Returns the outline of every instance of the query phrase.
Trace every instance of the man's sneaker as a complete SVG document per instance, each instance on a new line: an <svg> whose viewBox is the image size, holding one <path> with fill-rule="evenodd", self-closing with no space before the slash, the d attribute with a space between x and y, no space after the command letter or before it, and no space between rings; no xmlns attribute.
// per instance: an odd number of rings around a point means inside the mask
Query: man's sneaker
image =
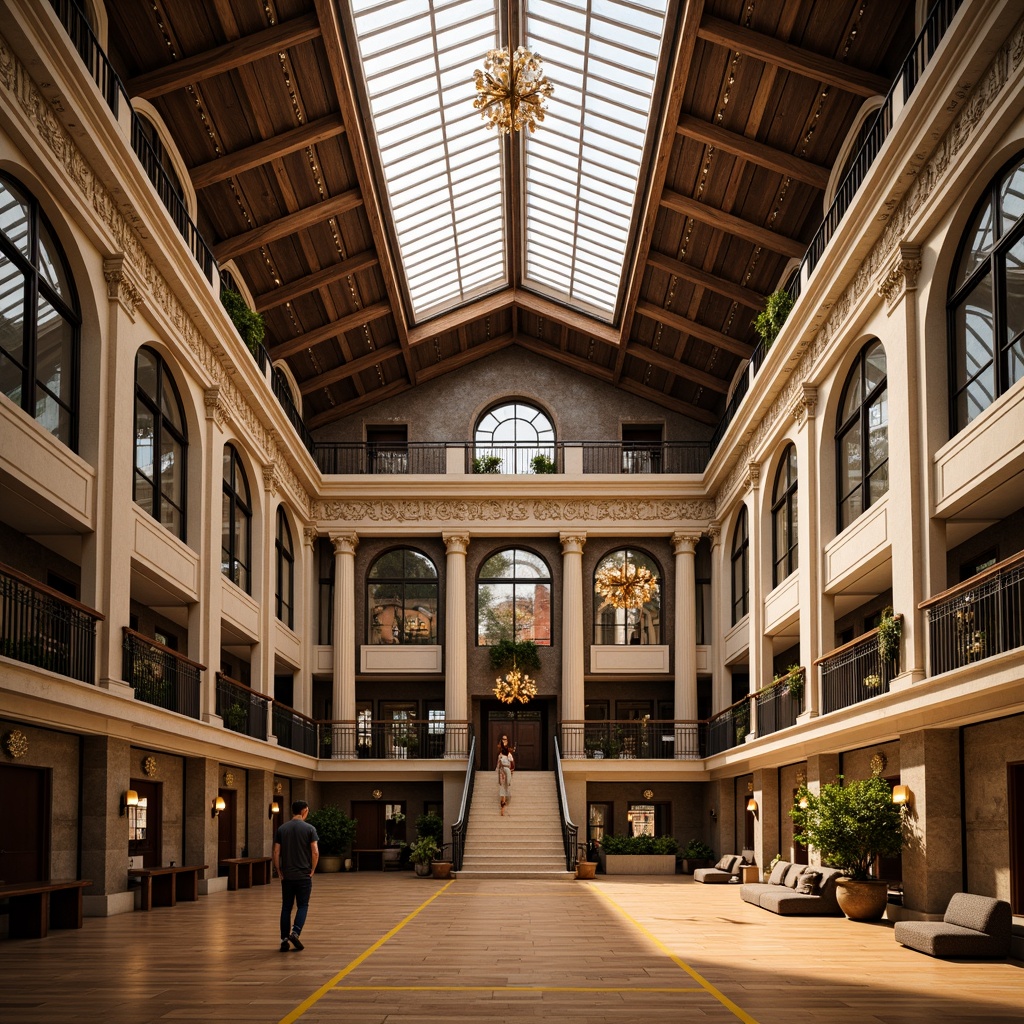
<svg viewBox="0 0 1024 1024"><path fill-rule="evenodd" d="M300 940L298 935L293 931L288 938L290 942L296 951L301 951L304 947Z"/></svg>
<svg viewBox="0 0 1024 1024"><path fill-rule="evenodd" d="M289 940L286 938L281 941L280 948L280 952L288 952L290 948L289 944Z"/></svg>

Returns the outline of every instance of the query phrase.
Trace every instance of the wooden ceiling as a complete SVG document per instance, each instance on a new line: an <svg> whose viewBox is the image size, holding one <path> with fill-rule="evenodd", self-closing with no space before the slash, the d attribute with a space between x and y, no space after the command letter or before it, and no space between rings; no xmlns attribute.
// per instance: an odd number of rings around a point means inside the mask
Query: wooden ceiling
<svg viewBox="0 0 1024 1024"><path fill-rule="evenodd" d="M333 0L156 0L109 4L109 52L131 95L152 102L173 135L198 197L198 226L220 261L233 260L266 320L270 356L287 360L301 388L305 423L313 430L514 344L706 424L719 423L732 379L757 342L751 321L793 260L800 258L823 216L823 197L834 165L865 98L886 92L914 40L913 4L867 0L689 0L672 13L670 78L654 120L657 132L619 322L607 325L521 288L507 289L421 325L409 322L350 65L351 56Z"/></svg>

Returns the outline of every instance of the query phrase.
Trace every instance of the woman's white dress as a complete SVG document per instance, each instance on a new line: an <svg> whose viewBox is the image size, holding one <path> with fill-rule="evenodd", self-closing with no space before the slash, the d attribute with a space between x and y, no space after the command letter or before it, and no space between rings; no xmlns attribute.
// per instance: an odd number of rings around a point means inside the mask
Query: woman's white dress
<svg viewBox="0 0 1024 1024"><path fill-rule="evenodd" d="M499 754L497 765L498 786L499 790L499 797L508 800L510 795L512 776L513 759L511 754Z"/></svg>

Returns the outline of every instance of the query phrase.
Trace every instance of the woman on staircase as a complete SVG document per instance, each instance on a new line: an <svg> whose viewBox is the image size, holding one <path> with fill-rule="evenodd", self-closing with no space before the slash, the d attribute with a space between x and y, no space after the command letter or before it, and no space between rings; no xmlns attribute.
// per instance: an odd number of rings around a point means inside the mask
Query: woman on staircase
<svg viewBox="0 0 1024 1024"><path fill-rule="evenodd" d="M498 785L501 813L504 816L506 805L510 797L512 777L515 767L513 752L509 746L507 736L503 735L499 746L496 769L498 780Z"/></svg>

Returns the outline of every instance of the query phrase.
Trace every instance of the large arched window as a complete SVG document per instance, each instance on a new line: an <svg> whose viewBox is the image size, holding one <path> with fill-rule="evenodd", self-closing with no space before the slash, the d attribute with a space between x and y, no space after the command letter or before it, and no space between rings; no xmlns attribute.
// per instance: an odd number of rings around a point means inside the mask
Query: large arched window
<svg viewBox="0 0 1024 1024"><path fill-rule="evenodd" d="M776 475L773 493L772 515L773 531L773 586L777 586L796 570L798 562L797 456L795 446L791 444L786 448Z"/></svg>
<svg viewBox="0 0 1024 1024"><path fill-rule="evenodd" d="M0 364L0 391L70 449L78 451L78 380L80 332L81 321L73 282L60 246L34 198L8 177L0 175Z"/></svg>
<svg viewBox="0 0 1024 1024"><path fill-rule="evenodd" d="M888 415L886 357L881 342L874 340L862 349L846 380L837 415L836 445L837 483L837 531L840 532L888 491Z"/></svg>
<svg viewBox="0 0 1024 1024"><path fill-rule="evenodd" d="M509 402L493 408L482 417L475 431L474 472L519 473L545 473L555 471L554 428L547 415L535 407L522 402Z"/></svg>
<svg viewBox="0 0 1024 1024"><path fill-rule="evenodd" d="M950 339L950 414L951 436L959 432L1024 375L1024 157L1019 156L993 180L970 220L951 278L947 305Z"/></svg>
<svg viewBox="0 0 1024 1024"><path fill-rule="evenodd" d="M177 537L186 540L185 500L186 480L187 436L182 403L172 376L165 362L155 351L144 347L137 354L135 371L134 500Z"/></svg>
<svg viewBox="0 0 1024 1024"><path fill-rule="evenodd" d="M594 643L600 645L661 644L661 573L657 563L648 553L635 549L625 548L610 552L598 561L594 575Z"/></svg>
<svg viewBox="0 0 1024 1024"><path fill-rule="evenodd" d="M749 592L749 576L748 567L749 545L748 520L746 506L740 508L736 524L731 551L732 607L732 625L736 624L748 614Z"/></svg>
<svg viewBox="0 0 1024 1024"><path fill-rule="evenodd" d="M290 628L294 627L294 554L291 533L283 507L279 506L277 512L277 525L275 546L276 562L276 616Z"/></svg>
<svg viewBox="0 0 1024 1024"><path fill-rule="evenodd" d="M223 452L222 518L222 573L247 593L251 593L251 540L252 510L248 481L237 451L231 444L225 444Z"/></svg>
<svg viewBox="0 0 1024 1024"><path fill-rule="evenodd" d="M437 644L438 614L438 580L436 567L430 558L415 549L402 548L389 551L377 558L369 570L367 587L368 644Z"/></svg>
<svg viewBox="0 0 1024 1024"><path fill-rule="evenodd" d="M477 643L483 646L492 646L504 640L531 640L539 646L551 645L551 572L545 560L529 550L512 548L498 552L485 559L479 571L477 581Z"/></svg>

